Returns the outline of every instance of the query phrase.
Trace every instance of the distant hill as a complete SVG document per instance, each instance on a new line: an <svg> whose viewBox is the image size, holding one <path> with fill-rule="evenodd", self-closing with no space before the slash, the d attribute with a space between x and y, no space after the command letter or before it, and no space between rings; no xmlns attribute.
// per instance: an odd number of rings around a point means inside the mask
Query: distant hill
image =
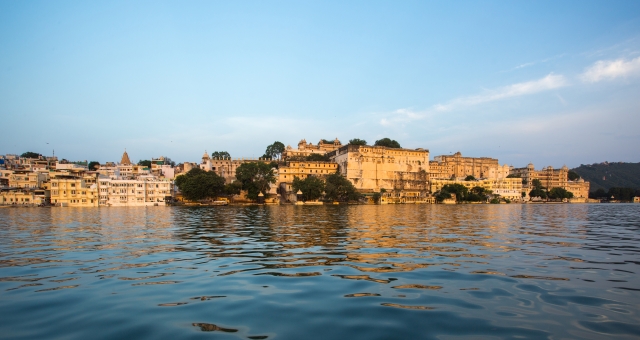
<svg viewBox="0 0 640 340"><path fill-rule="evenodd" d="M593 192L600 188L606 191L612 187L626 187L634 189L640 189L640 163L606 162L588 165L585 165L572 169L586 181L590 182L590 191Z"/></svg>

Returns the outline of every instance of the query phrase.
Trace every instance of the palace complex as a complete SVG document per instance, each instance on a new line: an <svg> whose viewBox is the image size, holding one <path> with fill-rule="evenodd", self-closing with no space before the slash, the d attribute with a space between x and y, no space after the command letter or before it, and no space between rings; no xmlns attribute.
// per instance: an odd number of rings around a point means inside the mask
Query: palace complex
<svg viewBox="0 0 640 340"><path fill-rule="evenodd" d="M236 182L236 171L242 164L257 162L271 164L276 180L262 195L268 195L270 201L283 203L296 202L300 193L292 191L295 177L303 180L313 175L323 180L329 175L337 173L346 178L363 197L364 201L373 202L375 196L382 203L435 203L434 195L448 185L460 185L470 190L478 187L496 197L512 201L529 201L528 194L538 179L543 188L561 188L573 194L572 202L587 202L590 184L581 179L568 180L569 169L565 166L556 170L550 166L536 171L532 163L522 169L499 164L498 159L487 157L463 157L460 152L450 155L439 155L430 160L429 150L421 148L414 149L364 145L343 145L337 138L333 141L321 140L315 145L303 139L297 144L297 150L287 145L278 159L214 157L205 152L199 163L184 162L176 166L170 159L162 156L137 164L132 163L127 152L123 153L119 163L109 162L89 170L87 161L77 162L59 161L57 157L26 158L15 155L0 156L0 205L24 205L47 204L84 207L165 205L175 199L177 190L174 184L174 178L195 168L215 172L228 183ZM445 200L455 202L455 195Z"/></svg>

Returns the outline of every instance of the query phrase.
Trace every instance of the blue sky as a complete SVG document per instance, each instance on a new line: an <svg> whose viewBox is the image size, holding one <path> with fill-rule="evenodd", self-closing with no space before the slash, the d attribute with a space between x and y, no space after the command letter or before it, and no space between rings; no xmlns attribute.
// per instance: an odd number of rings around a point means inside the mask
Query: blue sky
<svg viewBox="0 0 640 340"><path fill-rule="evenodd" d="M227 150L234 157L259 157L274 140L295 146L302 137L314 143L321 139L364 139L371 143L385 136L399 141L403 147L429 149L432 156L460 151L463 155L493 157L519 168L531 161L538 167L587 164L604 161L640 162L640 1L438 1L183 1L4 1L0 3L0 117L2 124L0 154L32 151L77 160L118 161L125 147L133 161L166 155L177 162L198 161L204 151Z"/></svg>

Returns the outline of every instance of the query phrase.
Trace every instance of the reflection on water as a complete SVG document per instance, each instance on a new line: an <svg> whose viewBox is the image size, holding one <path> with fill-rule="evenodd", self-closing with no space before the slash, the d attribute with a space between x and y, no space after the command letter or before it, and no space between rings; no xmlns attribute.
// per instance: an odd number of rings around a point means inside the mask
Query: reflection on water
<svg viewBox="0 0 640 340"><path fill-rule="evenodd" d="M632 338L640 334L640 246L640 205L535 205L303 206L180 208L160 207L88 209L60 208L56 209L0 208L0 306L0 334L12 338L119 338L123 337L264 339L335 338L457 338L470 336L504 338Z"/></svg>

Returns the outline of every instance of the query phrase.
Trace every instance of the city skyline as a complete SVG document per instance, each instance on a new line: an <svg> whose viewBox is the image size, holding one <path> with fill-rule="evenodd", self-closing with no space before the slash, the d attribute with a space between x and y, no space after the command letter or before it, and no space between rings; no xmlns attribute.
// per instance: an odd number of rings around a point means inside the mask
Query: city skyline
<svg viewBox="0 0 640 340"><path fill-rule="evenodd" d="M91 3L26 1L0 3L0 40L5 52L0 54L0 110L6 127L0 153L7 154L31 151L73 160L117 161L125 147L134 162L163 155L179 162L198 161L204 151L227 151L234 157L260 157L268 145L276 141L295 147L301 138L314 143L321 139L365 139L371 144L384 136L397 140L405 148L426 148L433 156L461 152L465 156L498 158L502 165L573 166L606 161L640 162L639 141L640 69L640 3L629 1L616 2L516 3L487 1L450 4L414 2L395 4L380 2L254 2L232 3L188 2L95 2Z"/></svg>

